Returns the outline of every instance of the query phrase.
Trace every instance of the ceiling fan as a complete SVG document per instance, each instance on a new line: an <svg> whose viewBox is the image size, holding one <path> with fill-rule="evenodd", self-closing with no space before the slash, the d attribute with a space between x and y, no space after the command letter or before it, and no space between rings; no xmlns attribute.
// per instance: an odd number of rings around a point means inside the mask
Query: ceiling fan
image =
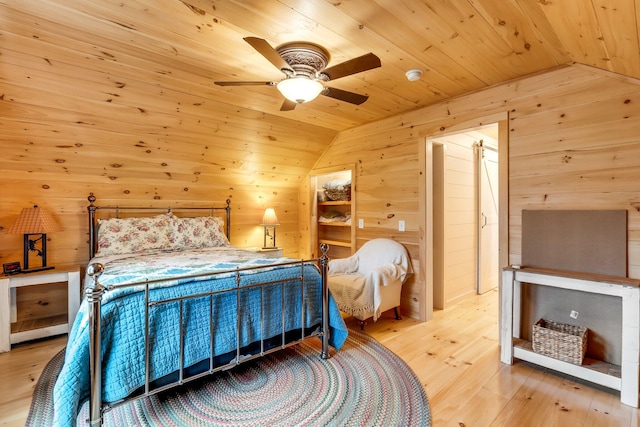
<svg viewBox="0 0 640 427"><path fill-rule="evenodd" d="M316 44L308 42L290 42L274 48L265 40L257 37L245 37L244 40L248 43L276 67L285 74L285 78L279 82L267 81L215 81L215 85L226 86L243 86L260 85L275 86L286 97L280 111L289 111L294 109L296 104L308 102L321 95L354 104L359 105L368 100L367 96L323 85L327 82L382 66L380 60L373 52L327 68L330 56L326 49Z"/></svg>

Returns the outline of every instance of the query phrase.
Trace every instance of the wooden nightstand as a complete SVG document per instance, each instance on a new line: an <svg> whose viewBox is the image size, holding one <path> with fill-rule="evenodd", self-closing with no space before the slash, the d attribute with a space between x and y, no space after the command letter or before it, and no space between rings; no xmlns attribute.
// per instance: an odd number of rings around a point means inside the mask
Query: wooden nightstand
<svg viewBox="0 0 640 427"><path fill-rule="evenodd" d="M265 258L278 258L283 257L283 249L281 248L268 248L254 247L250 247L248 248L244 248L242 249L262 254Z"/></svg>
<svg viewBox="0 0 640 427"><path fill-rule="evenodd" d="M68 333L79 309L80 299L80 271L78 266L57 267L53 270L48 270L40 272L16 275L12 276L0 275L0 352L6 352L11 350L11 344L60 334ZM56 319L49 320L45 319L37 325L23 328L18 325L18 330L12 331L12 323L16 323L18 316L16 294L16 288L23 287L59 283L67 282L67 312L66 323L61 323Z"/></svg>

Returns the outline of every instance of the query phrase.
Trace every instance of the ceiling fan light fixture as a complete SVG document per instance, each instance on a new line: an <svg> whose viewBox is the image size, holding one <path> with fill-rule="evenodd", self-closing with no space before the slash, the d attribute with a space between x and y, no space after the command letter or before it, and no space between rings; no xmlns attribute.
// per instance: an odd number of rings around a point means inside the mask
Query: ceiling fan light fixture
<svg viewBox="0 0 640 427"><path fill-rule="evenodd" d="M294 77L292 78L284 79L277 84L277 88L285 98L293 102L300 103L308 102L314 99L324 90L324 86L318 81L310 79L306 77Z"/></svg>

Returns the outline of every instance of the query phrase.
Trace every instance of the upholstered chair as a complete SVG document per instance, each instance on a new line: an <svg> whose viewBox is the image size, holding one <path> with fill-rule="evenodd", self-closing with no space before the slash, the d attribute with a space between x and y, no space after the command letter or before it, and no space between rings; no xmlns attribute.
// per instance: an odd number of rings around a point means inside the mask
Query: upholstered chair
<svg viewBox="0 0 640 427"><path fill-rule="evenodd" d="M399 309L402 286L406 279L413 271L407 250L403 245L393 240L384 238L379 238L368 241L353 255L347 258L330 260L329 267L328 286L341 311L351 315L358 319L362 330L368 318L373 318L374 323L379 317L381 313L393 308L397 319L400 319Z"/></svg>

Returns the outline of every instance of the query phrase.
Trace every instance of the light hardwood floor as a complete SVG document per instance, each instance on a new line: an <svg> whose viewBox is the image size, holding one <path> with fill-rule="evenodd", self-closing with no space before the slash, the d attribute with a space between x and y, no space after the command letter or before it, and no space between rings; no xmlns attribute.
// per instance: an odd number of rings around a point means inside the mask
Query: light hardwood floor
<svg viewBox="0 0 640 427"><path fill-rule="evenodd" d="M476 427L491 426L543 426L547 427L594 426L638 426L639 411L619 403L619 393L572 380L535 366L520 362L512 366L504 365L499 361L498 328L498 291L490 291L484 295L468 298L445 310L436 312L432 321L423 324L411 319L394 320L392 312L384 313L382 320L366 326L366 331L405 360L418 376L425 387L430 402L434 426ZM33 388L46 362L65 345L66 337L62 337L15 347L11 352L0 354L0 426L22 426L27 416ZM348 325L357 329L357 323L352 319L347 319Z"/></svg>
<svg viewBox="0 0 640 427"><path fill-rule="evenodd" d="M24 426L28 413L34 387L41 373L48 361L66 345L66 335L60 337L14 346L10 352L0 353L0 426Z"/></svg>

